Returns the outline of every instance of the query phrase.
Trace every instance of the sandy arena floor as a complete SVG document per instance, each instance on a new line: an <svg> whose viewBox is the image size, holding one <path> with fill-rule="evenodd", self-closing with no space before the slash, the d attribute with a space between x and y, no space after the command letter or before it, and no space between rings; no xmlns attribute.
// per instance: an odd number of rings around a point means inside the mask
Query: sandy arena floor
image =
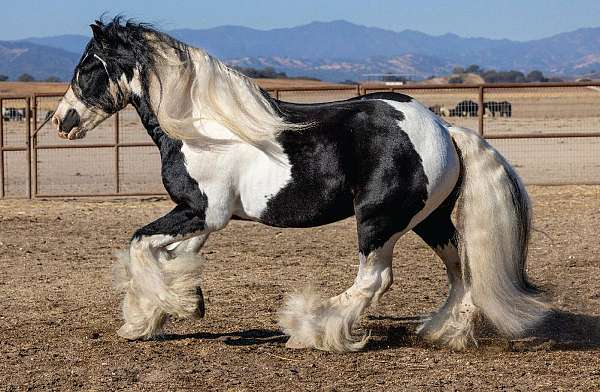
<svg viewBox="0 0 600 392"><path fill-rule="evenodd" d="M370 310L361 323L358 332L372 331L372 340L364 352L340 355L310 350L290 350L283 347L286 339L277 329L277 313L285 294L311 283L326 295L338 294L353 282L357 261L353 219L315 229L281 230L250 223L232 222L227 229L212 235L203 252L206 258L203 286L208 314L202 321L171 321L163 341L125 342L114 333L119 326L119 296L111 289L112 252L125 247L132 231L171 209L169 200L84 201L0 201L0 390L227 390L232 391L295 390L516 390L521 391L600 390L600 187L565 187L530 187L536 215L529 267L531 279L543 288L557 312L530 338L512 341L494 337L482 338L479 348L460 353L427 345L413 334L419 317L439 307L446 294L445 272L440 261L415 235L408 235L397 244L394 264L395 284L377 307Z"/></svg>

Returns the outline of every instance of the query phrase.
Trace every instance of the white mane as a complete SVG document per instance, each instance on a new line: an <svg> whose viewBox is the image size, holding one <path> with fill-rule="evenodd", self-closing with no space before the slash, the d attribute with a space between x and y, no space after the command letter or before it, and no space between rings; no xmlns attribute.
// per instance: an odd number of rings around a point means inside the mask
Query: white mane
<svg viewBox="0 0 600 392"><path fill-rule="evenodd" d="M154 106L162 129L172 137L183 140L198 139L216 144L232 140L232 135L215 135L214 130L209 130L208 125L217 123L225 128L242 141L260 147L271 141L283 130L297 130L306 128L308 124L289 123L279 115L262 93L259 87L250 79L232 69L200 49L189 47L189 61L179 61L173 48L160 48L161 58L157 60L157 80L152 82L152 91L160 97Z"/></svg>

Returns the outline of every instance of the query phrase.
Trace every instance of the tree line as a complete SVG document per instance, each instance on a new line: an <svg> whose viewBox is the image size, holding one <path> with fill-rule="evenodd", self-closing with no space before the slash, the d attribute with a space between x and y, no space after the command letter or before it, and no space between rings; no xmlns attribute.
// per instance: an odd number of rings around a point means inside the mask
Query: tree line
<svg viewBox="0 0 600 392"><path fill-rule="evenodd" d="M538 70L533 70L526 74L520 71L513 70L507 71L497 71L493 69L483 69L478 65L474 64L464 68L459 66L454 68L452 72L452 76L449 79L449 83L458 84L463 83L466 75L470 73L480 75L486 83L522 83L545 82L562 82L562 79L554 77L548 77L544 76L543 72Z"/></svg>
<svg viewBox="0 0 600 392"><path fill-rule="evenodd" d="M232 68L246 76L251 78L274 79L305 79L310 80L319 81L321 80L313 77L302 76L294 77L289 76L284 72L280 72L276 71L273 67L268 66L264 68L243 67L239 66L232 66Z"/></svg>
<svg viewBox="0 0 600 392"><path fill-rule="evenodd" d="M34 82L38 81L43 82L61 82L60 78L59 78L55 76L50 76L45 79L41 80L37 80L31 75L27 73L23 73L15 79L16 81L23 82ZM9 81L9 76L2 74L0 74L0 82Z"/></svg>

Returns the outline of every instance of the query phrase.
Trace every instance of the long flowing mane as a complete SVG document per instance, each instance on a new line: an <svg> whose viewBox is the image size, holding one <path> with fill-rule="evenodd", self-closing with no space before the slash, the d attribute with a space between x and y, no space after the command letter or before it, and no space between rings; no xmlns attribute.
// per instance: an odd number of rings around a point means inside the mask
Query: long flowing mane
<svg viewBox="0 0 600 392"><path fill-rule="evenodd" d="M241 74L201 49L190 46L173 38L149 25L136 23L130 20L122 25L120 17L116 17L105 28L118 35L136 50L137 61L140 65L143 88L149 94L162 129L172 137L179 139L201 139L215 143L224 141L208 129L210 124L220 124L241 140L259 147L272 140L282 131L305 129L309 124L299 124L286 121L274 100L269 99L267 94L252 80Z"/></svg>

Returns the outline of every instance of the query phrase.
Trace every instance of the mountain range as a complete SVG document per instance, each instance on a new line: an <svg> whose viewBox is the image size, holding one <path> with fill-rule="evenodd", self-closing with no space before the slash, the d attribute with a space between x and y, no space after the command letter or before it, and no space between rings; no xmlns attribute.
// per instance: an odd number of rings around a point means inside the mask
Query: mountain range
<svg viewBox="0 0 600 392"><path fill-rule="evenodd" d="M331 81L362 80L367 73L397 73L410 75L416 78L449 73L454 66L476 64L484 68L527 71L538 69L549 75L562 76L582 75L600 69L600 28L585 28L541 39L522 42L504 39L466 38L453 34L434 36L412 30L394 31L358 25L344 21L314 22L298 27L261 30L237 26L223 26L207 29L178 29L167 32L190 45L201 47L230 64L262 68L269 66L293 76L309 76ZM22 73L27 72L39 79L53 75L67 81L90 37L82 35L61 35L49 37L36 37L15 41L0 41L0 73L15 78Z"/></svg>

